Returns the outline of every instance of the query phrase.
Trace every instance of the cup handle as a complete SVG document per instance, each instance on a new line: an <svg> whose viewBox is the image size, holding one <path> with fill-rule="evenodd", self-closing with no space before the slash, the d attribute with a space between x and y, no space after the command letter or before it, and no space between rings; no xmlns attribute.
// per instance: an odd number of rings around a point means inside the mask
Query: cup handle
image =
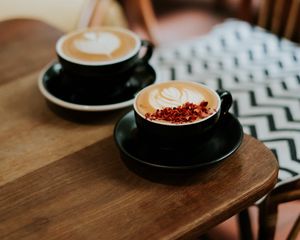
<svg viewBox="0 0 300 240"><path fill-rule="evenodd" d="M140 61L145 62L143 63L147 63L150 59L152 56L154 48L154 45L150 42L146 40L142 40L141 43L142 47L145 47L146 49L144 54L141 58L140 56Z"/></svg>
<svg viewBox="0 0 300 240"><path fill-rule="evenodd" d="M221 111L220 116L223 116L228 113L229 110L232 105L233 101L233 100L232 96L230 92L225 90L218 90L216 91L219 96L221 100Z"/></svg>

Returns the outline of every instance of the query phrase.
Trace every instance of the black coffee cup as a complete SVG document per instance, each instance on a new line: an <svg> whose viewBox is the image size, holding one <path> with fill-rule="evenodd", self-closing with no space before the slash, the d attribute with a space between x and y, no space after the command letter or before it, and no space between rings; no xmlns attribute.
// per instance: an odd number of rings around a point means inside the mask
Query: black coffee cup
<svg viewBox="0 0 300 240"><path fill-rule="evenodd" d="M223 90L219 90L215 91L202 84L193 82L192 84L198 84L207 90L211 92L214 97L217 101L217 106L213 113L206 118L192 122L175 124L166 122L159 122L151 120L140 113L137 106L137 100L142 92L147 90L150 86L140 91L137 95L134 102L134 106L135 120L140 137L144 140L149 141L149 144L156 147L167 149L178 149L198 145L210 138L212 136L214 129L219 121L221 121L224 115L227 114L232 104L232 97L229 91ZM186 83L191 84L191 81Z"/></svg>
<svg viewBox="0 0 300 240"><path fill-rule="evenodd" d="M58 58L63 70L65 84L69 84L76 87L86 89L98 89L100 94L104 97L121 91L126 86L126 82L130 79L135 67L139 64L147 64L152 55L153 51L153 45L149 42L145 40L141 40L138 35L126 29L114 27L105 27L101 28L93 28L81 29L62 36L57 42L56 47L56 51ZM113 55L115 52L120 53L119 55ZM121 50L125 50L123 56Z"/></svg>

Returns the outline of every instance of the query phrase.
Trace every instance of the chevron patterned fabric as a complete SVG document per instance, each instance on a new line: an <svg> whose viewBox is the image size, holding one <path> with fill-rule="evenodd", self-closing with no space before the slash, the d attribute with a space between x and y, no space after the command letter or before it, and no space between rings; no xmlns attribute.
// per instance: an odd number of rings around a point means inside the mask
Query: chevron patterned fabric
<svg viewBox="0 0 300 240"><path fill-rule="evenodd" d="M235 20L229 20L215 28L207 36L180 43L176 45L159 47L156 51L151 63L156 69L159 81L175 79L197 81L208 85L215 89L223 88L230 91L235 99L231 111L240 120L245 132L257 138L270 148L277 157L280 166L279 181L284 181L300 175L300 47L286 39L280 39L258 27L253 27L247 23ZM259 159L252 159L258 162Z"/></svg>

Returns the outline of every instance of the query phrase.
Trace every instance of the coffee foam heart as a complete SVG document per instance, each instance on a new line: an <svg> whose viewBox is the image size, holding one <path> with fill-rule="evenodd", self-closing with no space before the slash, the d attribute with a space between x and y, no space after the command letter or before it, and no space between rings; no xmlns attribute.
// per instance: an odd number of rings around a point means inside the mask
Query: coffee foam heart
<svg viewBox="0 0 300 240"><path fill-rule="evenodd" d="M75 40L74 43L75 47L81 51L82 52L90 54L102 54L110 56L113 52L119 48L121 44L121 42L117 35L107 32L100 33L92 32L88 32L83 35L83 38L79 40Z"/></svg>
<svg viewBox="0 0 300 240"><path fill-rule="evenodd" d="M202 94L191 89L187 88L179 88L181 89L174 87L166 87L168 88L159 89L155 89L149 93L149 104L155 109L160 109L168 107L176 107L188 102L198 104L204 100L204 98Z"/></svg>

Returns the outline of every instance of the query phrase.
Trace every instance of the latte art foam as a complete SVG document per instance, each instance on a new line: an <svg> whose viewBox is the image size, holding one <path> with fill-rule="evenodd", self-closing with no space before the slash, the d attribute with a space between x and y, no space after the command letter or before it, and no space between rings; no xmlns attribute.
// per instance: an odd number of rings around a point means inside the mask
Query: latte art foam
<svg viewBox="0 0 300 240"><path fill-rule="evenodd" d="M177 107L183 104L188 102L192 103L196 103L196 104L201 102L205 99L204 98L201 93L198 92L194 90L186 88L180 89L179 89L175 87L166 87L161 90L157 89L155 89L149 93L149 104L155 109L160 109L168 107Z"/></svg>
<svg viewBox="0 0 300 240"><path fill-rule="evenodd" d="M142 90L138 95L136 99L134 107L139 114L146 118L153 113L158 112L156 111L168 108L176 108L187 104L188 103L198 105L203 102L207 102L207 109L216 110L219 106L219 98L215 92L204 86L193 82L172 81L168 82L157 84L152 85ZM159 122L162 120L154 120Z"/></svg>
<svg viewBox="0 0 300 240"><path fill-rule="evenodd" d="M88 32L83 35L82 39L79 39L74 41L74 47L78 49L80 51L84 53L91 54L101 54L106 55L111 58L110 55L115 51L121 46L121 42L119 38L115 34L111 33L103 32L104 33Z"/></svg>

